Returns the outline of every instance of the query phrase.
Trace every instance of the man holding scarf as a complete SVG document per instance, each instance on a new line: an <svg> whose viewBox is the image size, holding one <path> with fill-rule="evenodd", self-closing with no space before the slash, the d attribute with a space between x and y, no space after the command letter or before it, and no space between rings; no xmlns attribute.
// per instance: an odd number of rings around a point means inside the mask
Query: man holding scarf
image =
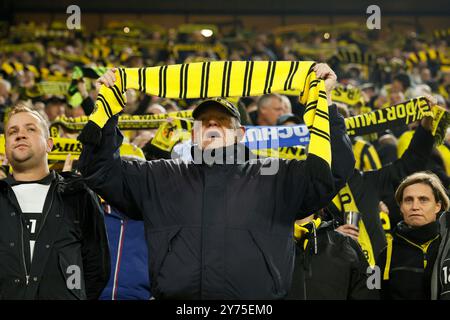
<svg viewBox="0 0 450 320"><path fill-rule="evenodd" d="M308 65L305 74L313 75L304 91L305 95L317 89L315 100L308 100L307 110L323 103L325 111L317 109L316 122L312 123L311 131L322 137L321 143L311 143L309 157L304 161L275 159L254 159L247 148L240 143L244 130L240 124L240 115L235 106L221 98L207 99L194 110L193 117L197 121L193 131L193 161L185 162L178 160L158 160L142 163L120 160L119 151L123 138L117 126L117 107L109 101L97 103L99 109L106 105L104 113L109 116L103 121L99 121L100 113L93 115L79 138L83 143L83 151L78 165L88 185L106 200L131 218L143 219L149 248L150 274L153 295L158 299L281 299L286 297L291 284L295 246L293 236L293 222L327 205L352 173L354 165L352 150L343 119L331 103L330 92L336 81L335 73L326 64ZM99 81L117 94L116 86L121 86L119 92L133 80L131 76L121 77L126 69L119 72L109 71ZM255 62L246 63L244 92L253 93L257 85L250 75L260 72ZM226 73L228 67L231 75L231 63L225 62L223 84L231 97L236 83ZM149 72L139 70L139 88L158 81L147 78ZM188 93L195 83L185 82L186 77L180 76L180 95L183 87ZM170 93L171 86L178 85L177 80L160 79L160 84L166 82L168 88L159 86ZM266 86L271 86L270 73L275 75L275 67L269 62ZM295 79L292 63L286 83ZM185 65L181 65L181 74L188 69ZM163 76L166 69L162 68L159 74ZM219 74L212 70L212 78ZM92 132L100 133L93 137Z"/></svg>

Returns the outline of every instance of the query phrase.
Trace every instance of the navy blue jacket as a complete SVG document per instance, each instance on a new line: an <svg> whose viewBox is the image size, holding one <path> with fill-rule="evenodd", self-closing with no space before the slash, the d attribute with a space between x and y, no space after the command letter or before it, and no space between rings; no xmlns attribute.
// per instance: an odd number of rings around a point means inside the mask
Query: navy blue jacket
<svg viewBox="0 0 450 320"><path fill-rule="evenodd" d="M108 283L100 296L100 300L147 300L151 298L149 277L148 272L148 254L147 245L145 240L144 225L142 221L132 220L120 213L117 209L105 204L105 221L111 257L111 275Z"/></svg>

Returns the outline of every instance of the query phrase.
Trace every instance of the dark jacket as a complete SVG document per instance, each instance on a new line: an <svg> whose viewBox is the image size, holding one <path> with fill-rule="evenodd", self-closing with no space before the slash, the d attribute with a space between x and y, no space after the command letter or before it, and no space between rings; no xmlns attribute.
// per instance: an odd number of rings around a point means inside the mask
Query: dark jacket
<svg viewBox="0 0 450 320"><path fill-rule="evenodd" d="M408 148L402 156L402 157L393 163L378 170L363 172L355 169L353 174L348 181L349 186L354 196L357 207L362 214L362 218L366 229L371 241L374 257L378 256L386 245L385 234L380 219L378 206L380 201L392 196L401 181L407 176L418 171L424 170L430 157L433 145L433 137L430 132L419 126L414 135ZM332 203L328 208L332 214L337 220L342 222L343 218L343 214Z"/></svg>
<svg viewBox="0 0 450 320"><path fill-rule="evenodd" d="M431 283L431 299L436 300L436 299L443 300L450 300L450 212L444 212L439 219L439 230L441 241L439 247L437 257L433 269Z"/></svg>
<svg viewBox="0 0 450 320"><path fill-rule="evenodd" d="M354 240L334 230L333 221L321 223L315 232L311 231L304 238L297 241L295 266L291 290L287 299L312 300L325 300L329 299L336 300L359 299L379 299L379 293L377 289L369 290L367 283L369 274L367 269L369 266L365 257L358 243ZM304 246L304 239L307 239L306 248Z"/></svg>
<svg viewBox="0 0 450 320"><path fill-rule="evenodd" d="M43 213L43 222L37 237L34 249L33 260L29 269L25 261L26 251L29 242L28 233L24 229L21 210L11 186L14 182L14 178L10 177L0 181L0 299L97 299L108 280L110 270L108 245L103 218L103 212L96 195L84 185L80 177L64 177L51 171L52 182L45 201ZM75 278L78 273L77 266L81 272L81 288L69 289L67 283L76 284Z"/></svg>
<svg viewBox="0 0 450 320"><path fill-rule="evenodd" d="M411 228L402 221L397 226L393 234L392 248L392 252L389 254L387 248L383 250L379 261L383 277L387 267L388 271L388 279L385 278L382 282L382 298L390 300L429 300L431 289L431 277L432 271L437 254L440 241L439 232L439 225L437 221L431 223L417 228ZM386 263L389 255L390 257L390 262Z"/></svg>
<svg viewBox="0 0 450 320"><path fill-rule="evenodd" d="M117 117L111 118L102 131L100 146L84 145L79 167L89 186L98 193L109 203L131 218L144 219L149 251L151 290L155 298L212 299L279 299L285 297L290 287L294 258L294 244L292 227L300 211L306 215L326 205L352 172L354 161L343 118L338 115L335 107L330 107L333 170L319 157L312 155L305 161L268 159L249 160L241 164L228 164L184 163L179 160L158 160L141 163L121 161L118 151L124 137L117 128ZM241 144L230 146L232 152L247 152ZM269 168L278 166L275 174L267 175L260 174ZM216 152L225 151L217 148Z"/></svg>

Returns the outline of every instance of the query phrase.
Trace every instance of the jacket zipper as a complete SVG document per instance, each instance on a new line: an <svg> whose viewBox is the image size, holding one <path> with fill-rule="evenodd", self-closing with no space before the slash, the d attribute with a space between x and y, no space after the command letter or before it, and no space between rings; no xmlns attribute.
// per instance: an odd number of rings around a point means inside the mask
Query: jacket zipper
<svg viewBox="0 0 450 320"><path fill-rule="evenodd" d="M116 262L115 265L113 282L112 293L112 297L111 295L112 300L117 300L118 293L117 292L118 289L117 282L120 270L120 263L122 255L124 238L125 228L126 223L124 219L121 219L121 224L118 243L117 252Z"/></svg>
<svg viewBox="0 0 450 320"><path fill-rule="evenodd" d="M404 237L397 233L398 236L403 239L408 243L418 248L422 251L423 255L424 269L426 268L427 264L428 255L427 254L429 247L433 241L439 238L439 234L432 239L428 241L428 242L424 244L424 247L413 242Z"/></svg>
<svg viewBox="0 0 450 320"><path fill-rule="evenodd" d="M23 242L24 235L23 224L20 217L21 235L22 255L22 261L24 266L26 278L26 284L28 287L30 275L27 268L26 263L24 245L24 240ZM51 196L50 203L49 207L44 216L44 218L36 238L36 243L38 239L38 237L44 225L49 212L52 206L54 195L54 190L56 190L56 186L55 186L52 191ZM30 264L31 266L32 262L30 259Z"/></svg>
<svg viewBox="0 0 450 320"><path fill-rule="evenodd" d="M204 260L204 240L205 236L204 217L204 198L203 200L202 208L201 227L201 247L200 262L201 260L200 267L200 299L204 298L203 297L203 276ZM169 249L171 250L170 246Z"/></svg>
<svg viewBox="0 0 450 320"><path fill-rule="evenodd" d="M201 224L201 243L200 266L200 288L199 286L200 291L199 294L201 300L203 297L203 280L204 274L205 250L205 246L204 242L206 237L205 235L206 231L205 224L205 209L204 211L205 203L205 198L204 194L207 188L207 183L208 177L210 174L209 168L210 170L211 166L207 165L206 166L203 170L203 194L202 201Z"/></svg>
<svg viewBox="0 0 450 320"><path fill-rule="evenodd" d="M23 236L24 238L24 233L22 220L20 216L20 221L19 221L21 228L21 237L22 255L22 260L25 272L26 280L26 285L28 285L29 281L29 276L30 278L26 264L25 254Z"/></svg>

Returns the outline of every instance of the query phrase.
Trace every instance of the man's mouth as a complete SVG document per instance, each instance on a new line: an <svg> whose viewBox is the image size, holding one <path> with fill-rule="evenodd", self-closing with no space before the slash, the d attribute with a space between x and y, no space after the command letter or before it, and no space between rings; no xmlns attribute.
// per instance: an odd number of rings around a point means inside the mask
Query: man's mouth
<svg viewBox="0 0 450 320"><path fill-rule="evenodd" d="M22 147L28 147L28 145L24 144L19 144L15 146L14 149L16 149Z"/></svg>
<svg viewBox="0 0 450 320"><path fill-rule="evenodd" d="M206 138L209 139L221 138L221 133L219 131L215 130L210 130L212 131L208 131L205 135Z"/></svg>

